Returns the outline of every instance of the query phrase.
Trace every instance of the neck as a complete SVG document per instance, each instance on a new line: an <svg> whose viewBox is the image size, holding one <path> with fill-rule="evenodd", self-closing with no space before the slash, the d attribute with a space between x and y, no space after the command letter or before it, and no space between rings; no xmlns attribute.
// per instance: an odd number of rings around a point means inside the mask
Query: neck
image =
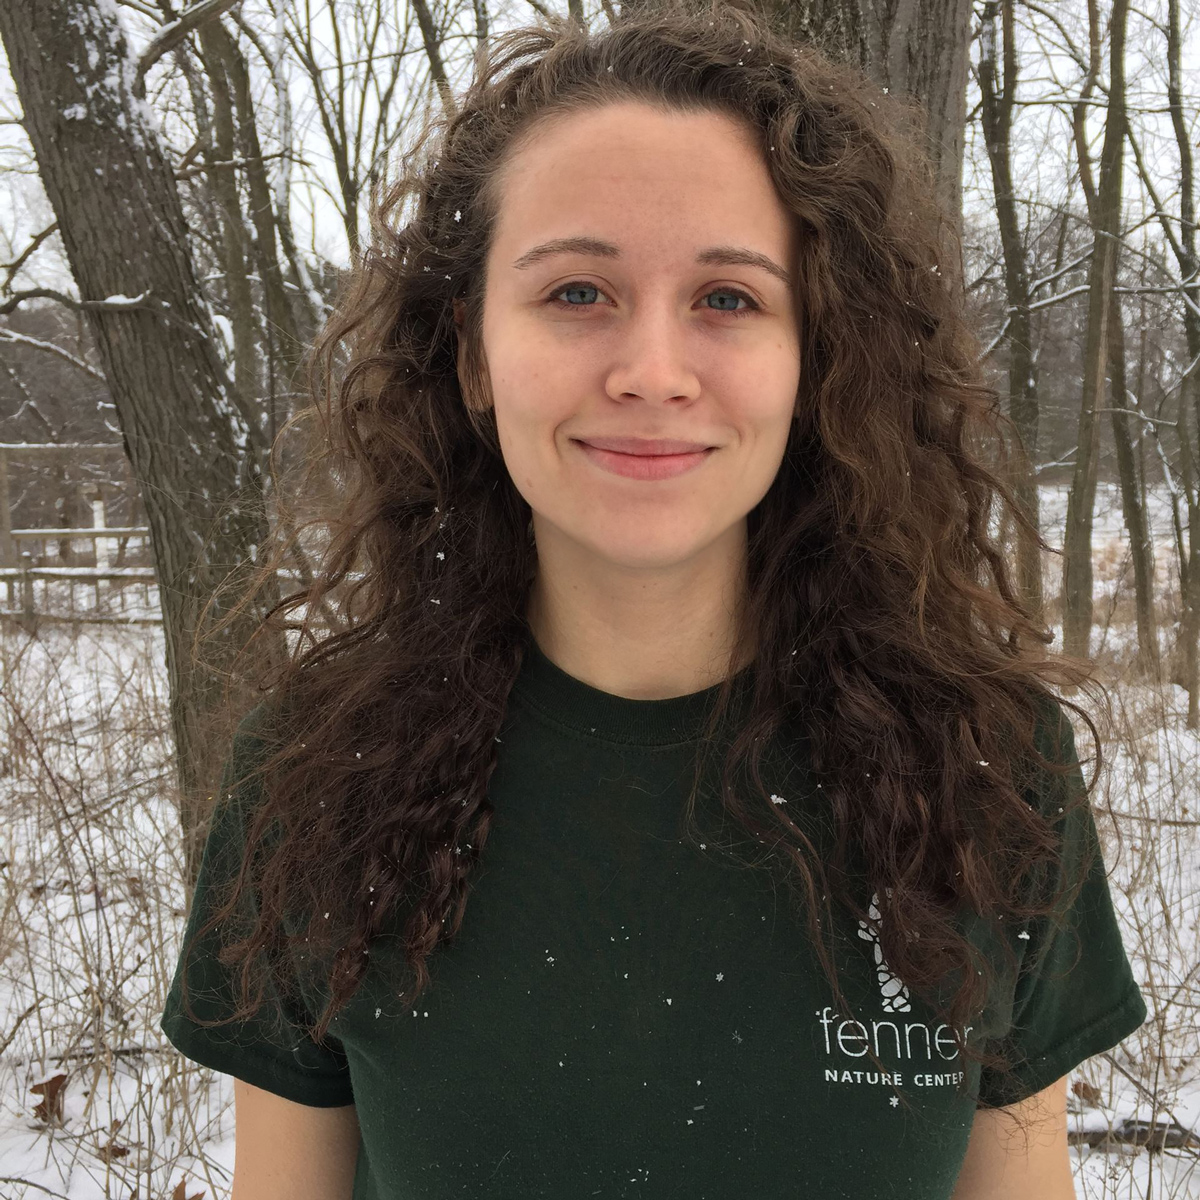
<svg viewBox="0 0 1200 1200"><path fill-rule="evenodd" d="M527 619L534 638L545 655L565 672L600 690L632 699L663 699L692 693L714 686L752 661L752 650L746 646L735 648L737 609L745 594L745 523L731 531L728 541L692 561L675 565L669 570L624 567L583 554L579 545L536 529L538 552L538 571L528 600Z"/></svg>

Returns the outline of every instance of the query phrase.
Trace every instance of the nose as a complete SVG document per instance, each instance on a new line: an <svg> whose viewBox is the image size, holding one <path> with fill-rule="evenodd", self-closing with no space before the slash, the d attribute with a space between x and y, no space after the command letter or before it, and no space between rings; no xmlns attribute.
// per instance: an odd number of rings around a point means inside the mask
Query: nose
<svg viewBox="0 0 1200 1200"><path fill-rule="evenodd" d="M642 306L635 317L623 325L615 338L607 384L609 394L615 399L637 397L659 404L675 401L684 402L698 397L701 387L695 364L696 345L694 335L680 318L671 302L664 300Z"/></svg>

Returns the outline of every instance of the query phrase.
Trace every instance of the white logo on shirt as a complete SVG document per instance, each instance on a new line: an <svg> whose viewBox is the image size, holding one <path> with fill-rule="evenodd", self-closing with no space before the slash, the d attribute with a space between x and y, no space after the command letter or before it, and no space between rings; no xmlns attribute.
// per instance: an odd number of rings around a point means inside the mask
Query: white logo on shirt
<svg viewBox="0 0 1200 1200"><path fill-rule="evenodd" d="M900 1012L911 1011L908 990L902 981L892 973L884 957L877 931L881 926L881 916L878 906L878 892L872 896L868 911L871 918L871 923L859 920L859 937L872 942L876 967L876 975L881 990L882 1004L885 1012ZM884 892L890 897L892 889L888 888Z"/></svg>

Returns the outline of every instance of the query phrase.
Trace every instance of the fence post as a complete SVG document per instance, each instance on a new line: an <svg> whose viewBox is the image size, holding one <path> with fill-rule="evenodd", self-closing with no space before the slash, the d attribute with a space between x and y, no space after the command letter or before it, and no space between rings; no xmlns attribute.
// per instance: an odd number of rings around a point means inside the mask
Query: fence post
<svg viewBox="0 0 1200 1200"><path fill-rule="evenodd" d="M95 556L96 568L105 570L109 569L111 544L109 538L95 537L93 541ZM106 524L104 499L100 494L91 503L93 522L93 528L104 528ZM95 598L95 606L98 611L101 605L101 596L100 581L96 580L94 584Z"/></svg>
<svg viewBox="0 0 1200 1200"><path fill-rule="evenodd" d="M0 567L12 567L16 565L14 542L11 535L11 519L8 468L8 450L0 446ZM6 579L7 603L11 609L14 605L14 581Z"/></svg>
<svg viewBox="0 0 1200 1200"><path fill-rule="evenodd" d="M30 572L32 565L32 554L28 551L23 551L20 556L20 565L22 573L20 581L22 614L20 623L30 635L36 631L36 617L34 611L33 576Z"/></svg>

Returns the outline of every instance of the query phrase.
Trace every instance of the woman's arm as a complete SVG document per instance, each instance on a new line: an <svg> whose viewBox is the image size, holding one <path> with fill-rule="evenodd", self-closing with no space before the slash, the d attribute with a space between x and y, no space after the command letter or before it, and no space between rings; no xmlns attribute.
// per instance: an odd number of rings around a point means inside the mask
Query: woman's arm
<svg viewBox="0 0 1200 1200"><path fill-rule="evenodd" d="M953 1200L1060 1200L1074 1200L1075 1193L1068 1146L1066 1116L1067 1076L1009 1109L977 1109L965 1157L953 1194ZM1027 1143L1023 1133L1014 1127L1011 1113L1016 1113L1024 1122L1032 1120Z"/></svg>
<svg viewBox="0 0 1200 1200"><path fill-rule="evenodd" d="M326 1108L300 1104L235 1078L235 1161L231 1200L351 1200L360 1136L355 1105Z"/></svg>

